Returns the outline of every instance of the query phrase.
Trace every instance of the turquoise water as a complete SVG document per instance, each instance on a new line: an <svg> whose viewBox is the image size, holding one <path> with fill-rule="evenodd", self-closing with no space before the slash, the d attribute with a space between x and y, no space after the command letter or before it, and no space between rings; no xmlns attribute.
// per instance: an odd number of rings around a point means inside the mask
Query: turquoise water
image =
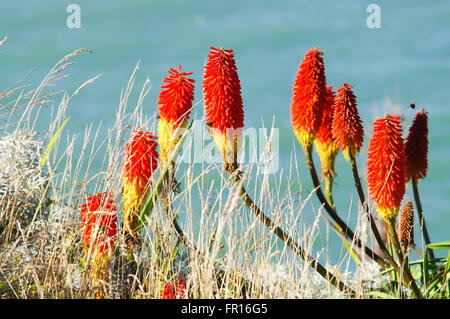
<svg viewBox="0 0 450 319"><path fill-rule="evenodd" d="M450 213L447 207L450 195L450 114L448 91L450 84L450 1L377 1L381 9L381 29L368 29L366 6L374 1L354 1L346 5L338 1L301 1L295 0L273 1L208 1L204 0L152 1L129 0L125 1L3 1L0 5L0 37L9 36L0 53L0 88L10 87L31 70L24 82L36 86L56 61L66 54L80 47L92 49L94 53L76 57L77 65L71 68L69 78L62 81L62 86L72 92L84 81L98 74L104 75L74 99L67 110L71 118L67 126L67 133L82 133L87 124L103 122L103 134L113 125L121 91L125 87L136 62L142 61L136 84L139 89L147 76L152 80L152 88L144 104L144 110L150 114L154 112L161 79L165 76L168 68L180 65L187 71L191 71L196 82L195 101L201 101L202 68L210 46L229 48L234 50L242 87L246 127L260 127L262 119L268 127L274 115L280 132L280 165L287 167L295 139L290 124L290 104L292 84L299 64L307 49L317 46L324 54L327 82L335 88L343 82L352 83L365 129L365 143L359 159L361 175L365 176L365 158L373 120L385 112L385 100L387 96L400 105L408 128L415 113L407 107L413 100L418 107L424 107L429 113L430 145L428 177L420 183L423 204L432 241L449 240ZM338 178L334 196L340 212L355 211L357 200L349 165L339 156L337 163ZM81 8L81 29L69 29L66 25L68 3L78 3ZM296 144L304 191L312 187L302 151ZM405 199L412 200L412 192L408 187ZM204 115L200 104L197 114ZM416 243L422 245L417 236Z"/></svg>

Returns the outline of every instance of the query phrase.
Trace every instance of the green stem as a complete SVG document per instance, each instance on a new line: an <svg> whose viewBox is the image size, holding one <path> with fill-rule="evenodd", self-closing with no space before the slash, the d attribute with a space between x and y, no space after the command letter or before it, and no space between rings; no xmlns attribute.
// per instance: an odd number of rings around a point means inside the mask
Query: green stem
<svg viewBox="0 0 450 319"><path fill-rule="evenodd" d="M355 155L350 152L350 160L353 174L355 182L355 186L357 190L359 197L361 203L365 212L373 233L378 244L383 253L393 267L398 267L394 259L387 249L382 239L375 222L370 214L368 202L366 200L364 192L362 188L361 182L356 162Z"/></svg>
<svg viewBox="0 0 450 319"><path fill-rule="evenodd" d="M428 231L426 225L424 216L421 202L418 190L418 180L413 178L412 181L412 185L415 203L419 217L420 224L424 238L426 245L428 245L431 243ZM430 259L434 259L435 257L434 252L432 249L428 249Z"/></svg>
<svg viewBox="0 0 450 319"><path fill-rule="evenodd" d="M335 205L333 200L332 193L333 180L334 180L333 176L327 176L325 179L325 188L326 198L329 205L334 209ZM352 257L357 264L361 263L361 260L357 253L354 249L352 249L350 244L345 241L343 242L345 247L350 253ZM335 221L334 223L337 229L341 232L343 231Z"/></svg>
<svg viewBox="0 0 450 319"><path fill-rule="evenodd" d="M169 172L167 176L166 182L167 196L165 203L165 211L167 216L171 221L172 226L174 229L179 239L184 245L188 250L189 253L195 252L197 256L201 256L203 258L202 254L198 251L196 246L192 243L190 241L183 231L179 225L177 220L177 216L172 212L172 195L173 189L172 189L174 178L174 162L170 160L169 167Z"/></svg>
<svg viewBox="0 0 450 319"><path fill-rule="evenodd" d="M401 283L397 277L397 276L400 272L400 270L397 265L397 267L392 267L393 271L390 274L392 286L394 287L394 291L397 296L400 289ZM394 249L392 241L389 235L387 237L387 245L388 252L392 255L390 256L394 256ZM388 235L389 231L387 226L385 223L386 227L386 231Z"/></svg>
<svg viewBox="0 0 450 319"><path fill-rule="evenodd" d="M422 299L424 298L420 290L415 281L414 281L409 269L409 265L406 264L403 255L402 250L400 246L396 230L395 229L395 219L388 221L389 232L391 236L393 243L395 249L401 266L402 270L398 275L402 278L404 274L404 276L408 286L411 288L416 298Z"/></svg>
<svg viewBox="0 0 450 319"><path fill-rule="evenodd" d="M335 208L334 201L332 195L332 190L333 182L334 178L332 176L328 176L325 180L325 189L326 197L327 201L332 208Z"/></svg>
<svg viewBox="0 0 450 319"><path fill-rule="evenodd" d="M287 234L279 227L275 225L276 224L255 205L242 184L242 180L239 176L239 171L237 171L230 173L231 177L239 191L240 196L245 204L254 214L268 229L272 231L299 256L308 263L310 263L311 267L317 271L321 276L344 293L348 293L352 298L356 293L339 280L316 260L305 252L299 244L298 244Z"/></svg>
<svg viewBox="0 0 450 319"><path fill-rule="evenodd" d="M339 227L342 234L346 237L355 242L355 243L359 248L364 250L365 254L370 258L376 262L386 270L389 266L381 257L376 254L366 246L364 246L360 240L356 237L354 233L346 224L337 214L334 208L329 205L321 189L321 187L314 164L312 156L312 144L305 149L305 153L307 162L308 169L309 169L317 197L326 210L329 215L333 220Z"/></svg>

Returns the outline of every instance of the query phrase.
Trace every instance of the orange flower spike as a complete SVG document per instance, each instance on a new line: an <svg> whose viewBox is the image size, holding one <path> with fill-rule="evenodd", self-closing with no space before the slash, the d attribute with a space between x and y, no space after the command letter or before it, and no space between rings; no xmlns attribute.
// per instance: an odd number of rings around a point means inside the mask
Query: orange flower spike
<svg viewBox="0 0 450 319"><path fill-rule="evenodd" d="M405 157L401 126L399 116L392 116L386 113L385 118L377 119L374 123L374 128L373 135L369 143L367 167L367 179L369 191L379 214L384 220L387 223L395 222L395 218L398 214L400 205L405 192Z"/></svg>
<svg viewBox="0 0 450 319"><path fill-rule="evenodd" d="M161 86L162 90L159 95L158 100L159 121L158 126L158 131L160 151L160 160L163 164L167 162L167 158L175 145L181 132L176 134L177 128L186 126L192 108L192 104L194 96L194 80L187 77L193 73L182 72L180 65L178 70L172 68L168 70L169 76L162 80L166 84Z"/></svg>
<svg viewBox="0 0 450 319"><path fill-rule="evenodd" d="M323 111L323 116L321 125L314 141L315 146L320 158L322 167L322 173L323 177L331 177L335 176L334 167L335 159L338 153L338 149L335 144L332 138L331 130L332 126L332 114L335 94L331 86L327 88L326 95L326 102Z"/></svg>
<svg viewBox="0 0 450 319"><path fill-rule="evenodd" d="M308 51L300 65L297 74L293 87L293 94L291 108L291 121L296 135L299 141L305 150L311 146L322 122L323 109L326 102L326 83L324 65L321 55L324 54L315 48Z"/></svg>
<svg viewBox="0 0 450 319"><path fill-rule="evenodd" d="M152 133L139 129L134 130L128 142L125 147L124 157L122 165L124 171L123 180L123 198L124 206L123 210L124 218L124 225L125 231L136 238L135 230L137 227L138 218L143 205L148 195L149 189L149 185L151 182L151 177L157 166L158 154L156 148L157 146L156 137L151 134Z"/></svg>
<svg viewBox="0 0 450 319"><path fill-rule="evenodd" d="M333 113L332 130L332 136L338 148L342 148L343 154L346 159L349 159L350 152L353 156L359 151L364 139L364 133L362 123L358 111L355 96L349 84L343 83L337 91L337 95L335 98Z"/></svg>
<svg viewBox="0 0 450 319"><path fill-rule="evenodd" d="M210 47L211 50L208 56L208 60L204 68L203 89L206 117L206 121L211 130L214 141L222 152L224 161L224 168L233 172L237 165L237 154L241 144L242 136L242 129L244 125L244 120L243 103L241 95L241 88L234 57L233 50L218 49Z"/></svg>
<svg viewBox="0 0 450 319"><path fill-rule="evenodd" d="M406 165L406 181L408 182L412 179L416 181L419 179L426 177L428 165L427 154L428 156L428 117L426 112L423 108L417 112L414 119L405 143Z"/></svg>
<svg viewBox="0 0 450 319"><path fill-rule="evenodd" d="M82 223L82 240L88 247L93 245L98 248L98 252L102 253L106 248L110 250L114 249L114 239L117 233L117 218L116 209L112 196L107 192L102 193L98 193L83 199L86 203L83 204L81 209Z"/></svg>

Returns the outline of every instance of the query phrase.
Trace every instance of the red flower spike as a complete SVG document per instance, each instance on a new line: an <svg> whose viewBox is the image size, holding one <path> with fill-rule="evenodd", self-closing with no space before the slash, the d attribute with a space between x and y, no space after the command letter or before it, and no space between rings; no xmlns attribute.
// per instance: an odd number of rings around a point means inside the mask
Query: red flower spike
<svg viewBox="0 0 450 319"><path fill-rule="evenodd" d="M117 233L117 221L116 208L114 204L114 200L108 192L95 194L83 199L86 203L83 204L81 209L82 223L82 240L87 246L94 245L98 247L100 253L106 249L113 249L114 245L113 241Z"/></svg>
<svg viewBox="0 0 450 319"><path fill-rule="evenodd" d="M162 80L166 84L161 86L162 90L159 95L158 100L158 109L160 117L172 122L176 125L182 123L185 119L189 119L189 115L192 107L192 103L194 96L194 80L187 77L188 75L192 75L192 73L182 72L180 65L178 70L170 68L168 72L170 75Z"/></svg>
<svg viewBox="0 0 450 319"><path fill-rule="evenodd" d="M124 174L124 178L127 182L131 182L136 179L138 182L140 187L145 187L157 166L158 153L156 149L157 145L157 137L153 136L150 132L147 132L139 128L134 130L125 148L123 164Z"/></svg>
<svg viewBox="0 0 450 319"><path fill-rule="evenodd" d="M358 111L355 96L349 84L343 83L337 91L337 95L335 98L333 113L332 130L332 136L337 146L342 149L344 157L348 160L350 153L354 155L359 151L361 146L362 146L364 135L362 123Z"/></svg>
<svg viewBox="0 0 450 319"><path fill-rule="evenodd" d="M374 123L374 128L373 135L369 143L367 167L367 179L369 191L379 214L387 224L394 221L399 212L399 208L405 192L405 157L401 126L399 116L393 116L386 114L385 118L377 119Z"/></svg>
<svg viewBox="0 0 450 319"><path fill-rule="evenodd" d="M408 182L412 179L416 181L419 179L426 177L427 173L428 163L427 157L428 153L428 119L427 114L423 108L416 113L416 114L411 127L410 127L408 136L405 143L406 165L406 181Z"/></svg>
<svg viewBox="0 0 450 319"><path fill-rule="evenodd" d="M211 130L214 141L222 152L226 170L229 164L234 164L232 169L236 168L237 153L240 147L244 122L243 102L241 95L241 88L234 57L233 50L218 49L210 47L211 50L208 56L208 60L205 66L203 81L203 89L206 117L206 121Z"/></svg>
<svg viewBox="0 0 450 319"><path fill-rule="evenodd" d="M211 50L208 56L208 60L205 67L203 82L203 88L206 118L206 122L213 128L218 128L223 134L228 128L235 129L244 127L244 119L243 104L241 96L241 87L235 63L233 50L225 50L222 48L218 49L210 47Z"/></svg>
<svg viewBox="0 0 450 319"><path fill-rule="evenodd" d="M172 68L168 71L170 75L162 80L165 84L160 87L164 90L160 92L158 100L159 108L158 106L159 116L158 131L160 150L160 160L163 164L167 161L167 157L170 153L175 145L181 133L176 134L177 127L185 127L191 110L194 96L194 80L187 77L190 73L182 72L180 65L178 70Z"/></svg>
<svg viewBox="0 0 450 319"><path fill-rule="evenodd" d="M291 120L295 134L304 148L311 146L322 122L323 109L326 101L326 83L324 65L321 55L324 54L315 48L308 51L300 65L297 74L293 87L293 94L291 108Z"/></svg>
<svg viewBox="0 0 450 319"><path fill-rule="evenodd" d="M335 94L331 86L327 88L326 95L326 102L323 111L322 123L314 141L315 146L320 158L322 167L322 175L325 177L330 177L335 176L334 167L335 159L339 150L336 146L332 138L331 130L332 126L332 112L334 104L334 98Z"/></svg>
<svg viewBox="0 0 450 319"><path fill-rule="evenodd" d="M182 278L180 278L177 282L169 284L165 284L163 290L161 290L160 295L162 299L183 299L185 298L186 290L187 290L186 285L182 282Z"/></svg>
<svg viewBox="0 0 450 319"><path fill-rule="evenodd" d="M123 180L123 195L124 207L123 211L124 217L124 228L132 237L136 236L135 231L137 227L138 217L149 191L148 186L151 182L151 177L157 166L157 158L158 158L156 137L149 132L139 129L134 130L128 142L125 147L124 157L122 166L124 171Z"/></svg>

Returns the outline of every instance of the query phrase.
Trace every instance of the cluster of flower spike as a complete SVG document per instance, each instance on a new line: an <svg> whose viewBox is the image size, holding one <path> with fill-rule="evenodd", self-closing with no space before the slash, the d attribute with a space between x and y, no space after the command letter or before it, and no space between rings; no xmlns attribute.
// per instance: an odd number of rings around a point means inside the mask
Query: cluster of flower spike
<svg viewBox="0 0 450 319"><path fill-rule="evenodd" d="M323 176L334 176L334 160L340 148L345 156L355 155L362 146L364 134L356 103L356 98L352 90L352 86L346 83L342 84L335 95L331 87L326 87L325 69L322 57L323 53L316 48L309 50L300 64L294 83L291 110L291 118L295 133L303 147L308 147L314 142L321 160ZM387 221L397 216L405 190L405 171L407 180L425 177L427 168L428 133L426 112L422 109L417 114L409 133L405 147L401 135L401 126L398 117L387 114L385 118L376 120L374 124L374 132L369 145L367 181L370 193L380 215ZM203 86L206 119L215 142L223 154L225 168L232 171L237 168L236 159L241 142L244 117L241 88L233 51L211 47L204 69ZM142 207L143 201L147 196L150 179L157 165L156 138L149 132L137 128L126 145L123 164L124 172L124 226L131 234L136 226L136 217ZM164 84L158 100L160 161L164 163L176 142L175 129L186 125L192 106L194 86L194 81L186 76L193 74L184 72L180 68L168 70L169 76L163 79Z"/></svg>
<svg viewBox="0 0 450 319"><path fill-rule="evenodd" d="M331 87L325 88L326 84L325 70L321 52L315 48L308 51L301 63L293 87L293 95L291 107L291 119L295 134L305 150L314 142L322 164L322 175L327 178L331 178L335 175L334 168L334 162L340 148L345 158L354 157L359 152L364 140L364 133L362 123L358 111L355 96L350 85L344 82L338 89L335 97ZM378 212L386 222L391 222L398 214L405 191L405 182L411 179L416 180L425 177L427 168L428 134L426 111L422 110L417 113L405 144L401 135L402 130L399 117L386 114L385 118L376 120L374 124L374 132L370 141L367 165L367 178L369 190Z"/></svg>
<svg viewBox="0 0 450 319"><path fill-rule="evenodd" d="M217 49L212 47L205 68L203 86L204 94L206 119L212 131L213 138L224 155L224 164L229 166L229 170L235 170L237 166L237 154L241 141L244 115L243 111L240 84L232 50ZM122 165L123 173L123 226L125 234L135 239L139 236L137 232L139 215L148 196L153 174L156 169L158 157L157 146L157 138L152 133L138 127L132 133L128 142L126 143ZM186 126L191 111L194 94L194 80L187 77L193 73L182 72L180 65L178 69L169 69L169 76L163 79L162 90L159 95L158 102L159 108L158 139L160 150L160 163L166 163L180 135L176 129ZM106 192L88 197L81 210L83 226L82 231L82 237L87 246L95 245L101 253L105 248L112 249L117 230L116 208L110 194ZM186 288L183 282L166 285L161 293L162 298L183 298ZM100 260L99 268L104 267L104 260Z"/></svg>
<svg viewBox="0 0 450 319"><path fill-rule="evenodd" d="M308 51L301 62L294 82L291 109L291 121L296 135L304 150L310 152L313 142L321 159L323 176L329 178L334 177L334 162L340 148L346 158L359 152L363 143L364 133L351 85L343 83L334 94L332 86L327 88L322 52L315 48ZM134 238L140 235L136 233L139 215L148 195L153 173L157 168L158 153L156 149L159 141L161 163L166 163L179 137L177 129L186 126L192 107L194 95L194 80L187 77L193 73L182 72L180 65L178 69L169 69L169 76L163 79L162 89L158 99L159 110L158 139L152 133L140 128L134 130L125 146L123 161L123 208L124 232ZM378 212L388 224L397 217L405 191L405 181L425 178L427 168L428 132L426 111L422 110L417 113L405 144L402 138L402 130L399 117L387 114L374 122L373 134L369 144L367 166L367 180L369 192ZM224 169L232 173L237 170L237 154L241 145L244 116L241 88L233 51L211 47L204 69L203 90L206 120L214 140L223 155ZM96 247L99 252L113 250L117 220L116 209L113 198L107 191L86 198L81 210L82 220L82 238L87 247ZM412 245L413 210L410 201L405 207L400 230L403 245ZM166 285L160 294L164 298L183 298L187 287L181 282Z"/></svg>

